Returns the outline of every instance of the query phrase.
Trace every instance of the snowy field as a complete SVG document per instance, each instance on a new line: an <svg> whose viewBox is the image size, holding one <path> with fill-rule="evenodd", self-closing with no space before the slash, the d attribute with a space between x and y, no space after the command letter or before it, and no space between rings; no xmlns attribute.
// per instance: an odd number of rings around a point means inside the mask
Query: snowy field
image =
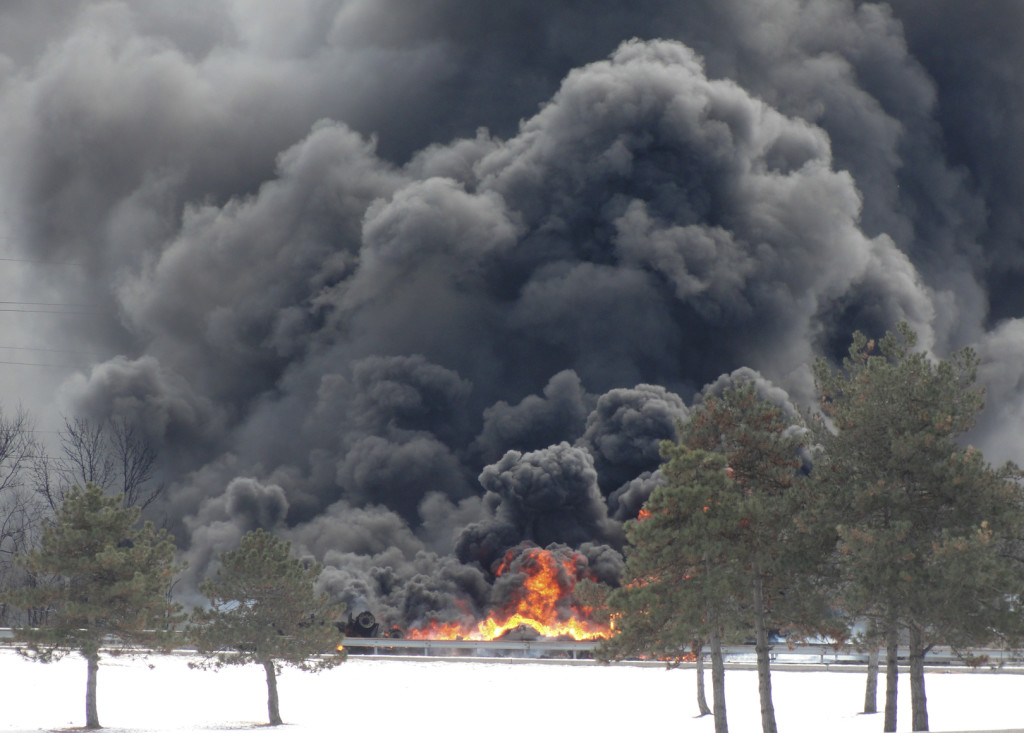
<svg viewBox="0 0 1024 733"><path fill-rule="evenodd" d="M490 733L565 730L594 731L653 730L712 733L713 720L695 718L694 671L595 665L574 666L531 663L398 661L380 657L351 657L349 662L319 676L286 669L279 681L281 709L288 733L319 733L323 731L484 730ZM266 689L262 669L251 667L209 672L189 670L184 656L104 659L99 672L99 720L110 732L189 731L204 733L262 728L266 720ZM0 731L62 731L84 724L85 662L74 656L52 665L29 662L4 649L0 653ZM773 675L779 733L880 733L882 715L858 715L864 695L862 673L777 671ZM927 683L932 731L1024 729L1024 675L955 672L928 674ZM729 670L726 678L730 730L734 733L756 733L760 730L755 671ZM909 731L909 688L902 686L899 731Z"/></svg>

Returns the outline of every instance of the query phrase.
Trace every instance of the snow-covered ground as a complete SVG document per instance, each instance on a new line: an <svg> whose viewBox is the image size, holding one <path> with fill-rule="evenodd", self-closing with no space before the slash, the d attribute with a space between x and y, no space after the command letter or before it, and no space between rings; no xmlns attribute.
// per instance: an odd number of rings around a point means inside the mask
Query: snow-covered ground
<svg viewBox="0 0 1024 733"><path fill-rule="evenodd" d="M589 664L577 666L532 663L405 661L353 656L349 662L319 676L286 669L279 681L281 708L289 733L310 733L343 729L368 733L397 730L476 730L490 733L567 730L592 731L655 730L712 733L713 720L695 718L694 671ZM193 731L205 733L262 727L266 721L266 689L262 669L253 666L212 672L189 670L185 656L104 659L99 672L99 710L101 723L112 731ZM23 660L7 649L0 651L0 731L48 731L80 727L84 722L85 662L72 656L50 666ZM774 696L780 733L876 733L882 730L881 715L857 715L864 699L862 673L777 671L773 673ZM931 727L934 731L1024 729L1024 675L953 672L927 675ZM727 670L727 697L731 732L754 733L760 730L755 671ZM909 690L903 681L899 731L909 730Z"/></svg>

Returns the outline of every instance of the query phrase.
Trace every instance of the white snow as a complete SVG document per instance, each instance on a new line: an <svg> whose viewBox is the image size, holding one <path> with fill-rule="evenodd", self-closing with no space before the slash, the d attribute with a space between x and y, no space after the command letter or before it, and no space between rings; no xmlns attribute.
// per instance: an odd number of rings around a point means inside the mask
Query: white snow
<svg viewBox="0 0 1024 733"><path fill-rule="evenodd" d="M287 733L310 733L323 731L472 730L487 733L569 730L582 731L665 730L699 733L713 733L713 719L696 717L694 671L645 667L492 662L404 661L384 657L352 656L344 665L317 675L286 668L279 681L281 711ZM99 721L109 730L130 732L167 731L206 733L264 727L266 720L266 687L262 669L255 666L225 669L219 672L190 670L185 655L103 659L98 676ZM85 662L77 655L49 665L24 660L7 648L0 653L0 731L47 731L81 727L84 722ZM780 733L880 733L882 715L857 715L863 703L863 673L773 671L774 698ZM932 731L1024 729L1024 675L961 671L929 674L926 682ZM760 730L756 672L730 668L726 676L729 727L733 733L756 733ZM910 731L908 685L902 675L899 731ZM880 678L879 705L885 682Z"/></svg>

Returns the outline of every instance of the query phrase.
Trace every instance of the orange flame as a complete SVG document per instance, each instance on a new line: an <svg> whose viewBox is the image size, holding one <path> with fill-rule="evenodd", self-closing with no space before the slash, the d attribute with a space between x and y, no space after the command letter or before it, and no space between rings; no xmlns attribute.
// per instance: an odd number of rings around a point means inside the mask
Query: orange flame
<svg viewBox="0 0 1024 733"><path fill-rule="evenodd" d="M609 637L612 633L609 625L591 621L592 609L573 603L572 594L576 584L586 573L585 558L574 553L560 560L553 552L537 547L519 547L509 550L493 571L500 577L511 569L525 575L525 581L505 607L493 610L481 621L473 621L445 623L432 622L422 628L409 630L407 637L414 639L444 639L493 640L517 628L528 626L544 637L570 637L575 640L589 640Z"/></svg>

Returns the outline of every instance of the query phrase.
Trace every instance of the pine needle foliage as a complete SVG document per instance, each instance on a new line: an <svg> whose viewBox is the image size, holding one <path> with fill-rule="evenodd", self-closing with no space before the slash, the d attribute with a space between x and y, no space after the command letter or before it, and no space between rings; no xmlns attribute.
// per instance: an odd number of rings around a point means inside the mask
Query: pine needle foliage
<svg viewBox="0 0 1024 733"><path fill-rule="evenodd" d="M111 654L166 649L174 642L173 626L182 619L178 606L169 600L170 587L181 566L175 564L175 546L169 534L147 522L139 528L139 508L123 508L120 497L106 496L101 488L90 483L85 489L73 486L60 506L53 522L44 528L39 546L20 558L27 571L40 580L37 585L9 591L6 596L9 603L20 608L47 608L46 626L17 628L16 637L22 644L21 653L45 663L74 652L87 659L86 728L100 728L96 704L96 677L101 651Z"/></svg>
<svg viewBox="0 0 1024 733"><path fill-rule="evenodd" d="M627 549L622 586L609 594L608 603L614 620L615 635L599 647L599 656L606 659L619 659L637 655L664 660L672 667L685 660L693 639L709 639L714 629L723 630L724 617L731 615L728 589L735 581L735 565L730 560L732 523L731 503L721 499L736 489L727 475L724 456L669 444L670 460L662 468L668 479L651 494L639 519L626 522ZM726 624L732 630L735 622Z"/></svg>
<svg viewBox="0 0 1024 733"><path fill-rule="evenodd" d="M199 588L209 601L209 607L197 609L192 614L188 637L206 660L195 665L218 668L227 665L258 664L265 668L268 690L268 716L270 725L282 725L277 690L277 675L282 664L316 673L331 668L344 661L346 652L339 647L344 637L332 621L341 608L331 606L326 595L315 591L314 585L322 566L292 557L290 543L259 528L244 535L238 548L221 554L215 577L206 579Z"/></svg>
<svg viewBox="0 0 1024 733"><path fill-rule="evenodd" d="M719 511L728 512L729 521L720 528L730 544L728 558L735 570L729 592L738 611L737 623L744 626L755 641L763 733L777 732L771 689L769 630L784 628L792 632L822 633L835 627L824 590L827 560L834 545L834 529L820 523L813 511L812 487L804 464L808 453L809 433L799 412L789 403L778 404L761 391L757 382L751 380L732 385L718 394L707 394L679 431L679 443L690 448L717 452L726 458L732 490L713 503Z"/></svg>
<svg viewBox="0 0 1024 733"><path fill-rule="evenodd" d="M970 348L959 350L948 359L937 360L916 348L916 335L904 322L877 343L856 332L847 357L838 371L821 359L814 367L823 418L816 432L825 452L815 471L838 515L838 560L843 604L852 616L871 620L893 655L898 643L909 643L913 730L928 730L923 668L925 654L934 644L973 645L1019 636L1020 619L1015 607L1021 588L1019 563L1012 559L1012 549L1023 522L1020 472L1013 464L993 469L978 451L959 442L984 405L984 392L976 383L978 359ZM896 664L890 659L884 728L896 729Z"/></svg>
<svg viewBox="0 0 1024 733"><path fill-rule="evenodd" d="M724 640L754 636L758 664L763 732L774 733L776 728L771 692L769 629L784 627L815 633L836 629L826 595L828 559L835 544L835 532L812 507L814 498L804 465L809 435L798 412L764 400L753 380L729 387L720 394L708 394L679 429L678 442L662 444L664 483L651 493L642 520L626 524L628 544L625 586L611 595L609 605L618 616L617 634L600 652L614 659L637 652L668 659L708 642L715 667L715 647ZM724 693L713 669L716 703Z"/></svg>
<svg viewBox="0 0 1024 733"><path fill-rule="evenodd" d="M715 729L719 733L727 730L721 643L739 633L736 605L732 590L742 578L733 559L733 529L742 518L736 511L740 490L728 475L725 456L667 442L662 443L664 483L655 489L645 504L640 518L626 522L627 548L623 584L609 595L608 604L614 619L615 635L596 650L599 660L620 659L639 655L662 660L675 667L706 640L712 651Z"/></svg>

